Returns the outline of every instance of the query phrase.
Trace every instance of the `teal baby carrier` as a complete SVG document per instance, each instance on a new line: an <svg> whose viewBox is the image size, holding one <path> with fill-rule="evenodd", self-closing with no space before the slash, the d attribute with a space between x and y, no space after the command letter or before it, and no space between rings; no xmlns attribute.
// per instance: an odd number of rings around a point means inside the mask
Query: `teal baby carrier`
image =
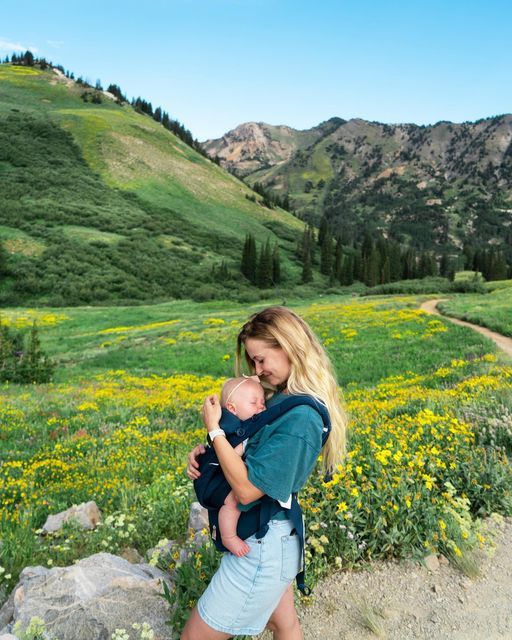
<svg viewBox="0 0 512 640"><path fill-rule="evenodd" d="M321 415L323 423L322 448L325 444L331 429L329 414L325 406L313 397L305 395L290 395L271 407L247 420L241 421L233 414L223 408L220 424L230 444L235 447L246 439L255 435L259 430L296 406L303 405L311 406ZM305 548L303 515L296 494L292 494L292 501L289 509L285 509L274 499L266 495L260 499L247 511L241 512L237 527L237 534L242 540L254 535L259 539L263 538L268 530L268 523L276 513L284 510L288 518L293 524L295 532L299 537L303 559L303 568L296 578L298 588L306 596L310 591L305 585ZM213 446L207 446L205 453L198 457L200 476L193 484L199 503L208 510L210 532L216 548L223 552L227 551L222 542L218 524L218 513L231 489L229 484L225 478Z"/></svg>

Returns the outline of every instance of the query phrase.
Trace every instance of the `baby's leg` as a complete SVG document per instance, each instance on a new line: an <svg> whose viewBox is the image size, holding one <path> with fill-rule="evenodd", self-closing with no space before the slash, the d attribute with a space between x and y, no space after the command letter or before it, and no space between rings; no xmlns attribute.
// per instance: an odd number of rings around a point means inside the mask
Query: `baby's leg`
<svg viewBox="0 0 512 640"><path fill-rule="evenodd" d="M220 508L218 518L219 526L222 542L226 548L239 558L249 553L250 548L243 540L237 536L236 530L240 512L237 508L237 502L232 490L226 498L224 505Z"/></svg>

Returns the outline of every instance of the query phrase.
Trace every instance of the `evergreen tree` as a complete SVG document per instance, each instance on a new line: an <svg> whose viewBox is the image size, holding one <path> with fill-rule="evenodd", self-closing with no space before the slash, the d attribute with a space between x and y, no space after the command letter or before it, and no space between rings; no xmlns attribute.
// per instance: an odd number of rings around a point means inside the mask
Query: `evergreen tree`
<svg viewBox="0 0 512 640"><path fill-rule="evenodd" d="M343 251L342 240L341 236L338 236L336 243L334 260L333 273L338 280L340 280L340 276L341 272L343 257Z"/></svg>
<svg viewBox="0 0 512 640"><path fill-rule="evenodd" d="M311 281L313 276L312 271L312 246L314 242L312 228L309 226L304 229L302 240L301 253L302 269L301 282L306 283Z"/></svg>
<svg viewBox="0 0 512 640"><path fill-rule="evenodd" d="M443 277L448 277L450 262L448 255L444 252L441 257L439 268L440 275Z"/></svg>
<svg viewBox="0 0 512 640"><path fill-rule="evenodd" d="M158 122L162 122L162 109L159 107L157 107L154 112L153 116L154 120Z"/></svg>
<svg viewBox="0 0 512 640"><path fill-rule="evenodd" d="M0 322L0 382L27 383L44 383L49 381L54 370L54 365L42 351L36 323L34 323L27 338L20 332L14 331Z"/></svg>
<svg viewBox="0 0 512 640"><path fill-rule="evenodd" d="M386 255L382 264L380 274L380 282L383 284L391 282L391 272L390 259L388 255Z"/></svg>
<svg viewBox="0 0 512 640"><path fill-rule="evenodd" d="M332 271L333 267L333 244L332 235L328 226L324 232L321 247L321 257L320 270L322 274L326 275L330 275Z"/></svg>
<svg viewBox="0 0 512 640"><path fill-rule="evenodd" d="M257 283L260 288L269 288L272 284L272 252L269 239L266 243L261 245L257 270Z"/></svg>
<svg viewBox="0 0 512 640"><path fill-rule="evenodd" d="M34 58L33 54L29 51L27 50L24 55L23 57L22 64L26 65L31 67L34 66Z"/></svg>
<svg viewBox="0 0 512 640"><path fill-rule="evenodd" d="M241 271L252 284L256 284L257 278L257 251L255 239L250 233L246 237L242 255Z"/></svg>
<svg viewBox="0 0 512 640"><path fill-rule="evenodd" d="M7 267L8 255L3 244L3 243L0 242L0 280L7 272Z"/></svg>
<svg viewBox="0 0 512 640"><path fill-rule="evenodd" d="M277 243L276 243L273 250L272 257L272 279L274 284L281 284L281 271L280 260L279 247Z"/></svg>
<svg viewBox="0 0 512 640"><path fill-rule="evenodd" d="M402 279L406 280L415 278L417 273L416 262L416 255L413 249L409 248L404 253L402 257Z"/></svg>
<svg viewBox="0 0 512 640"><path fill-rule="evenodd" d="M324 242L324 238L329 229L329 225L327 219L324 214L324 216L322 216L319 228L318 237L318 246L323 247Z"/></svg>
<svg viewBox="0 0 512 640"><path fill-rule="evenodd" d="M390 281L393 282L400 280L402 276L402 271L401 256L400 247L398 243L392 242L390 249Z"/></svg>
<svg viewBox="0 0 512 640"><path fill-rule="evenodd" d="M362 256L359 250L354 254L353 259L354 260L353 273L354 279L363 282L364 280L364 268Z"/></svg>
<svg viewBox="0 0 512 640"><path fill-rule="evenodd" d="M350 254L342 256L343 257L339 274L339 281L341 285L345 286L349 286L353 284L354 280L354 268L355 264L354 255Z"/></svg>
<svg viewBox="0 0 512 640"><path fill-rule="evenodd" d="M365 230L364 235L361 251L362 256L363 260L368 260L371 256L374 246L372 238L368 230Z"/></svg>
<svg viewBox="0 0 512 640"><path fill-rule="evenodd" d="M475 267L474 263L475 255L475 249L469 244L464 242L463 251L464 259L464 263L463 268L469 270L473 270Z"/></svg>
<svg viewBox="0 0 512 640"><path fill-rule="evenodd" d="M364 283L368 286L372 287L377 285L379 283L380 263L380 254L377 249L372 249L369 255L363 258L364 274Z"/></svg>

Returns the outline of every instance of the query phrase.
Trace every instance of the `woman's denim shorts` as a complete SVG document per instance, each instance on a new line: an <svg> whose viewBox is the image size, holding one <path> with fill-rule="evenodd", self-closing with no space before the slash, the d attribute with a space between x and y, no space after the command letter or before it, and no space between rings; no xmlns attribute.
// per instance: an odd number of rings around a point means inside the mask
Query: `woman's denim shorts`
<svg viewBox="0 0 512 640"><path fill-rule="evenodd" d="M258 541L254 535L245 540L251 549L247 555L239 558L229 552L224 554L220 566L197 604L199 614L205 623L213 629L232 635L257 635L263 631L269 619L289 585L293 582L300 568L301 561L300 542L295 532L291 535L293 526L289 520L270 520L267 534Z"/></svg>

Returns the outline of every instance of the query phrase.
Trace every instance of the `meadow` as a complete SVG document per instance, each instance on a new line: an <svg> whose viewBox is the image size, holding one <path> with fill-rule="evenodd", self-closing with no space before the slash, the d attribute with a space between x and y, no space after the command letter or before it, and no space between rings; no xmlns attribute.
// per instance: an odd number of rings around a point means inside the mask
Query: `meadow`
<svg viewBox="0 0 512 640"><path fill-rule="evenodd" d="M489 291L486 295L476 294L451 297L448 301L440 303L439 309L454 317L481 325L508 336L512 336L512 280L485 283Z"/></svg>
<svg viewBox="0 0 512 640"><path fill-rule="evenodd" d="M21 328L37 319L45 349L58 363L55 381L46 385L17 387L6 385L0 389L0 445L3 461L0 480L0 595L7 596L25 565L63 566L98 551L119 552L133 546L142 554L163 540L172 539L188 544L186 524L193 491L184 473L187 451L205 438L198 411L206 394L219 391L224 379L232 375L236 334L247 317L261 307L218 301L204 304L181 301L149 306L118 308L11 309L2 311L2 321ZM460 566L476 547L487 543L481 518L492 513L512 514L512 476L508 457L512 450L512 366L487 340L469 330L428 315L418 308L423 298L415 296L362 298L334 296L287 303L309 322L332 358L350 416L349 453L327 483L319 468L301 494L307 521L309 581L314 582L327 572L378 558L421 556L438 551ZM165 560L155 554L151 562L178 570L172 600L178 604L173 620L178 627L208 581L219 556L207 545L180 566L177 555ZM38 533L48 515L88 500L95 500L103 514L103 524L90 533L68 525L61 533L43 537Z"/></svg>

